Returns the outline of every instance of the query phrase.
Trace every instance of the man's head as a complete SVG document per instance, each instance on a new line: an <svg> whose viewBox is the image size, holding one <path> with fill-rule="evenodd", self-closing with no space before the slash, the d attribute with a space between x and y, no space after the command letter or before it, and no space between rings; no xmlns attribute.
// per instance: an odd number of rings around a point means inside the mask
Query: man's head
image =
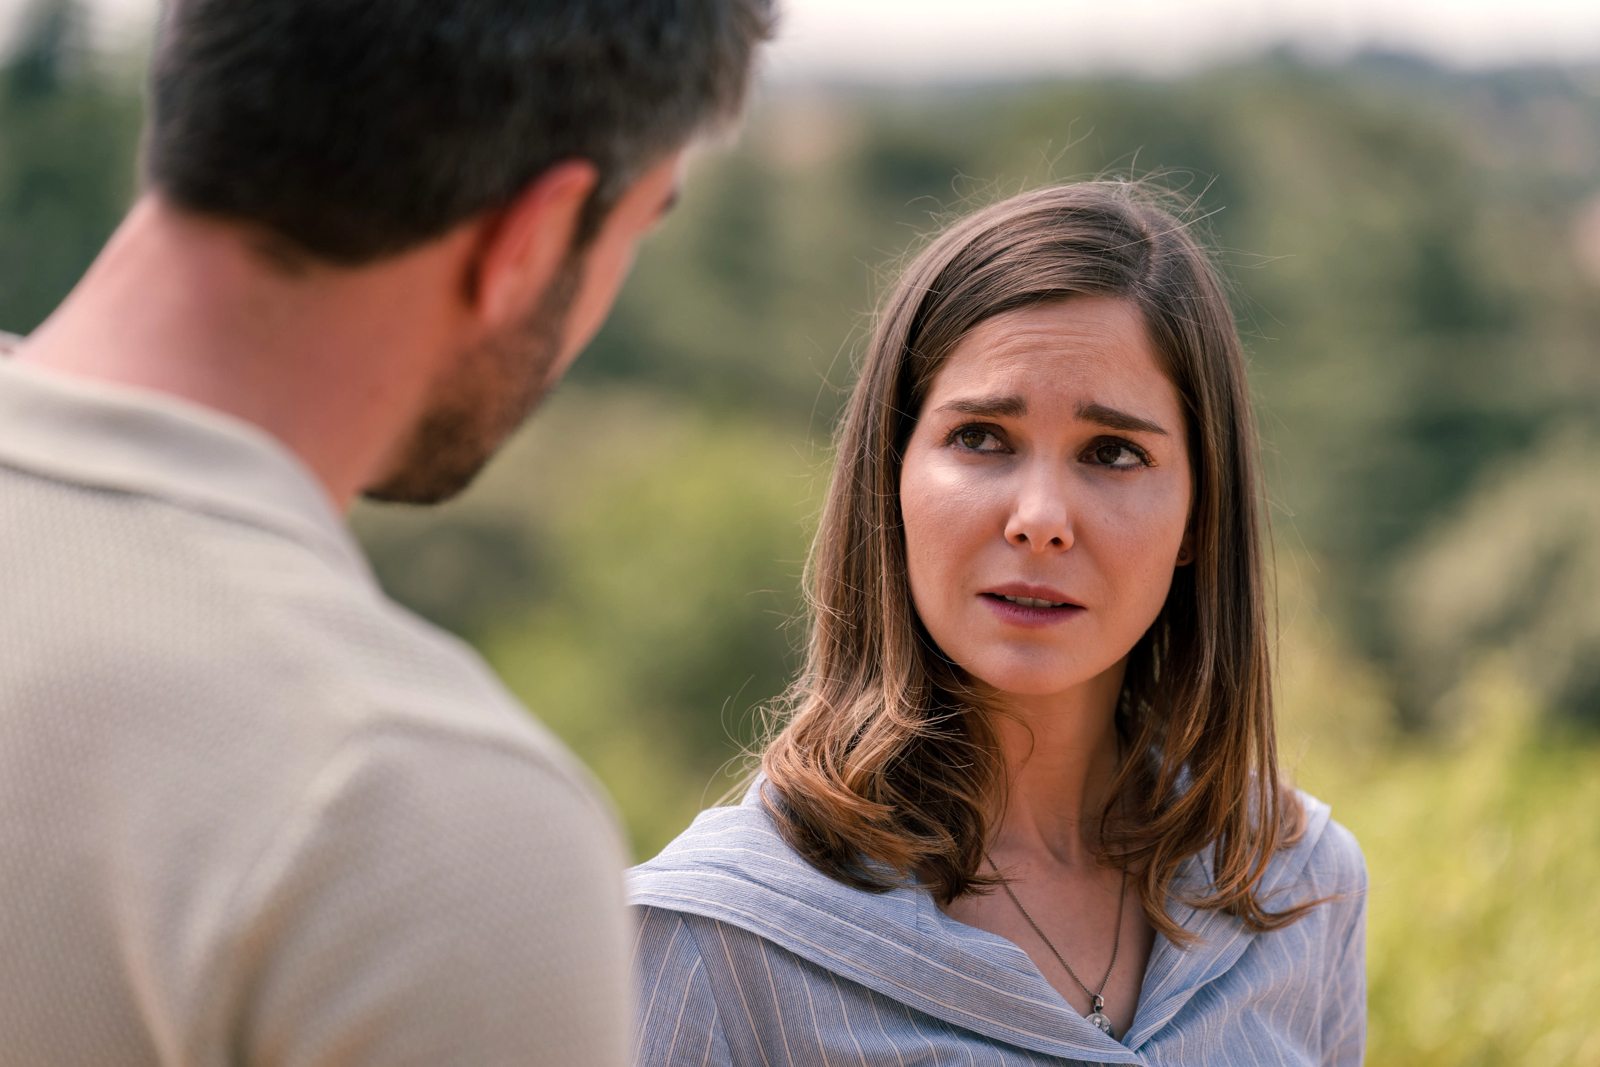
<svg viewBox="0 0 1600 1067"><path fill-rule="evenodd" d="M378 480L365 488L368 499L421 504L445 501L465 487L553 386L600 327L630 267L636 245L670 207L677 195L679 153L654 164L628 187L589 238L569 238L561 226L576 227L594 174L586 163L562 163L540 177L515 205L482 228L482 251L475 256L475 313L466 319L476 324L445 361L424 411L407 438L401 440Z"/></svg>
<svg viewBox="0 0 1600 1067"><path fill-rule="evenodd" d="M397 442L391 467L368 492L385 499L441 500L464 486L598 328L631 260L633 246L673 195L679 152L701 132L738 113L756 46L771 32L772 0L256 0L167 0L153 64L144 163L147 185L181 210L244 223L263 236L282 261L356 270L471 226L470 257L462 278L464 317L457 353L446 361L410 441Z"/></svg>

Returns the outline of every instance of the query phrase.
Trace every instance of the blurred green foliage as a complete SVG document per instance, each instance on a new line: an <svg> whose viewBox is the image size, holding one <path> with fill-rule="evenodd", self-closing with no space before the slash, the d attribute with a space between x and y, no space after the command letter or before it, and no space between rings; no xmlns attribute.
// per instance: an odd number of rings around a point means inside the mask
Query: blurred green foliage
<svg viewBox="0 0 1600 1067"><path fill-rule="evenodd" d="M137 144L140 109L137 94L89 46L85 18L80 5L55 0L26 7L19 41L0 73L0 328L16 332L31 330L76 281L122 215L134 186L132 160Z"/></svg>
<svg viewBox="0 0 1600 1067"><path fill-rule="evenodd" d="M1506 1064L1590 1064L1600 1062L1600 957L1593 950L1600 923L1600 898L1592 890L1600 862L1600 746L1555 727L1506 655L1486 656L1461 678L1445 698L1453 726L1448 739L1401 736L1387 721L1383 682L1349 654L1308 609L1298 622L1285 623L1283 748L1303 787L1334 802L1335 813L1361 840L1369 868L1369 1063L1375 1067L1488 1067Z"/></svg>
<svg viewBox="0 0 1600 1067"><path fill-rule="evenodd" d="M476 642L515 691L581 753L614 795L641 849L657 848L733 784L742 765L740 755L762 732L755 706L785 685L800 609L798 590L806 547L806 502L818 496L822 472L804 444L803 425L783 426L749 414L714 414L644 391L615 386L565 388L445 519L417 511L367 510L357 520L391 591L458 627Z"/></svg>
<svg viewBox="0 0 1600 1067"><path fill-rule="evenodd" d="M827 440L875 299L900 259L954 213L1048 179L1154 174L1181 191L1232 280L1261 408L1279 563L1284 760L1364 841L1371 870L1372 1064L1600 1063L1600 909L1600 740L1600 145L1600 72L1541 69L1467 74L1383 54L1326 67L1281 53L1173 82L1121 79L907 90L783 89L759 101L739 142L698 160L680 209L647 248L616 313L566 385L465 499L439 512L359 511L356 524L391 592L480 647L519 695L572 744L614 794L640 854L650 854L734 783L765 726L759 709L785 686L802 635L798 581L828 466ZM0 327L25 333L44 317L91 258L129 198L138 106L129 77L88 50L71 2L39 0L0 75Z"/></svg>

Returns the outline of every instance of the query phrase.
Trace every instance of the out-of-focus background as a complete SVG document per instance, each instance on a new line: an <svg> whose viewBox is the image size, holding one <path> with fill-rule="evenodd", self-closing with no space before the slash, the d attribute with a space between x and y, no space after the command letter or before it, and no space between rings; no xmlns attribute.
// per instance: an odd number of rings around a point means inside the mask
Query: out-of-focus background
<svg viewBox="0 0 1600 1067"><path fill-rule="evenodd" d="M1279 657L1285 763L1361 837L1371 870L1371 1064L1600 1064L1600 4L1407 0L1348 4L883 0L790 0L788 23L741 135L697 160L680 210L648 245L614 318L561 391L466 499L436 512L360 511L356 524L393 594L480 647L513 688L588 761L615 797L639 856L650 855L731 785L795 659L798 578L829 465L828 440L877 296L899 260L953 213L1051 179L1152 173L1185 193L1235 286L1266 439L1280 606ZM30 331L84 269L132 196L149 0L0 0L0 330Z"/></svg>

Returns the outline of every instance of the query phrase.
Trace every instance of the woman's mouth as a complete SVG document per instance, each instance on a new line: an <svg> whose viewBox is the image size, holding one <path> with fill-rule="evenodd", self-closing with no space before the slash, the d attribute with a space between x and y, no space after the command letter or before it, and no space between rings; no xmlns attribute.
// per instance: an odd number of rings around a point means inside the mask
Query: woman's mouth
<svg viewBox="0 0 1600 1067"><path fill-rule="evenodd" d="M1041 596L996 592L986 592L979 595L1000 620L1008 624L1026 627L1043 627L1067 621L1083 613L1086 609L1070 600L1062 599L1059 595Z"/></svg>
<svg viewBox="0 0 1600 1067"><path fill-rule="evenodd" d="M1054 608L1074 606L1066 602L1055 602L1040 598L1007 596L1003 594L984 594L997 597L1002 600L1026 607L1041 608Z"/></svg>

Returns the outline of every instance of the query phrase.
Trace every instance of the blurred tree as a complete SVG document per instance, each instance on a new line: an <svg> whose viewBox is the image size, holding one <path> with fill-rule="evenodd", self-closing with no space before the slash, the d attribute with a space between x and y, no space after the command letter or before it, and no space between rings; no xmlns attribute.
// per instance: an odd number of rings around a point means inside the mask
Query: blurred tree
<svg viewBox="0 0 1600 1067"><path fill-rule="evenodd" d="M1600 430L1599 273L1581 269L1579 220L1600 210L1600 93L1578 73L1544 70L1462 73L1379 52L1342 65L1318 65L1285 51L1171 82L1122 78L890 91L827 89L775 93L760 105L739 148L701 163L679 213L647 249L617 311L573 376L593 397L626 386L651 391L664 411L691 404L727 427L718 448L748 451L736 436L785 427L806 455L828 436L874 301L905 256L951 215L1043 180L1155 172L1194 200L1190 219L1215 245L1234 284L1263 418L1278 536L1321 570L1319 602L1338 628L1341 647L1393 677L1431 677L1430 656L1452 659L1466 638L1430 628L1411 578L1481 507L1498 470L1530 455L1551 424ZM0 328L28 331L69 288L119 218L131 189L137 106L129 85L89 52L81 9L70 0L32 0L0 73ZM770 571L718 537L742 528L737 506L773 507L732 494L716 503L685 474L640 481L642 446L611 466L582 464L591 480L534 515L525 507L455 509L443 521L391 522L371 536L384 576L404 599L480 643L529 629L522 604L571 601L570 627L611 628L574 594L583 545L600 537L566 509L599 521L619 493L657 511L660 535L720 546L719 584L741 577L791 596L793 573ZM616 681L676 708L725 700L752 675L763 698L782 682L786 645L749 639L749 620L706 599L693 626L683 617L654 631L665 648L677 631L709 634L702 647L668 662L644 651ZM1396 685L1412 723L1426 723L1436 685ZM532 480L541 459L519 449L500 464ZM1557 704L1586 697L1566 683L1538 692ZM813 497L793 495L789 523L799 524ZM727 750L727 737L711 729L693 741Z"/></svg>
<svg viewBox="0 0 1600 1067"><path fill-rule="evenodd" d="M1463 75L1375 54L1343 68L1316 66L1284 53L1173 83L1115 80L907 92L818 92L768 102L741 148L691 183L682 214L649 248L614 320L579 366L578 380L607 386L623 378L711 407L743 423L755 412L808 427L820 441L851 377L841 356L862 341L864 311L910 249L951 215L1046 179L1154 170L1195 202L1190 212L1232 279L1261 404L1278 532L1327 571L1320 599L1355 655L1390 673L1418 677L1417 658L1444 646L1412 640L1410 609L1396 595L1421 546L1479 491L1487 472L1528 450L1550 422L1600 423L1600 372L1592 355L1600 317L1566 235L1600 186L1600 155L1587 182L1579 182L1534 128L1542 114L1600 115L1593 90L1572 79ZM1408 723L1425 725L1432 686L1396 686ZM1484 131L1509 120L1532 156L1509 158ZM1539 690L1560 704L1572 691Z"/></svg>
<svg viewBox="0 0 1600 1067"><path fill-rule="evenodd" d="M1398 569L1402 577L1395 596L1404 671L1399 676L1419 707L1434 708L1437 721L1451 710L1441 699L1486 661L1493 660L1511 670L1540 705L1561 709L1590 728L1600 729L1600 544L1600 434L1587 427L1573 425L1553 428L1539 444L1504 462L1460 509L1436 525Z"/></svg>
<svg viewBox="0 0 1600 1067"><path fill-rule="evenodd" d="M0 329L26 333L35 327L83 273L123 214L133 187L132 161L137 140L139 107L136 95L99 65L88 44L84 9L74 0L35 0L25 11L16 44L0 71Z"/></svg>
<svg viewBox="0 0 1600 1067"><path fill-rule="evenodd" d="M492 511L462 510L440 523L425 510L373 509L357 512L354 526L389 594L432 621L473 642L481 644L560 584L560 575L544 526Z"/></svg>
<svg viewBox="0 0 1600 1067"><path fill-rule="evenodd" d="M24 11L21 42L11 57L3 79L8 99L20 103L45 99L64 92L80 58L84 21L80 5L72 0L33 0L32 6Z"/></svg>

